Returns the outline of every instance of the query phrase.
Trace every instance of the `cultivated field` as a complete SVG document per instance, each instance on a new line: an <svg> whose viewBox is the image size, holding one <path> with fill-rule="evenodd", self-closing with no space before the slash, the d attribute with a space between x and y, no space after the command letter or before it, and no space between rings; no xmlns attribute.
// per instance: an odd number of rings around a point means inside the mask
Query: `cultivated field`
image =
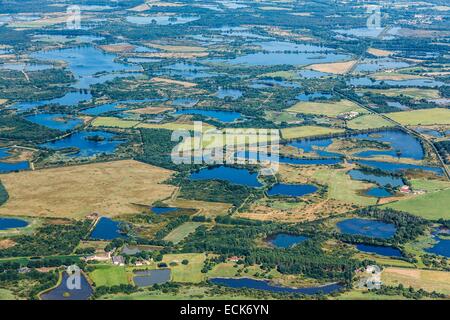
<svg viewBox="0 0 450 320"><path fill-rule="evenodd" d="M284 139L290 139L307 137L312 136L316 136L336 133L340 133L345 131L344 129L340 129L328 127L310 126L301 126L297 127L286 128L281 130L281 134Z"/></svg>
<svg viewBox="0 0 450 320"><path fill-rule="evenodd" d="M369 53L375 56L380 57L384 57L389 56L395 53L392 51L385 50L373 48L369 48L367 51Z"/></svg>
<svg viewBox="0 0 450 320"><path fill-rule="evenodd" d="M368 115L363 115L351 120L347 122L348 128L358 130L377 128L386 127L391 127L395 125L393 123L388 121L377 115L373 114L366 114Z"/></svg>
<svg viewBox="0 0 450 320"><path fill-rule="evenodd" d="M172 171L131 160L118 161L31 171L26 171L1 175L1 179L9 194L9 199L0 209L0 215L17 215L82 218L88 214L95 212L110 216L140 212L134 204L149 205L154 202L170 196L176 187L162 183L172 175Z"/></svg>
<svg viewBox="0 0 450 320"><path fill-rule="evenodd" d="M416 110L404 112L397 112L385 114L390 118L404 125L430 125L441 124L450 125L450 110L442 108L433 108L431 109L426 109Z"/></svg>
<svg viewBox="0 0 450 320"><path fill-rule="evenodd" d="M196 230L203 223L197 222L187 222L173 230L165 237L164 236L164 240L173 242L175 244L181 241Z"/></svg>
<svg viewBox="0 0 450 320"><path fill-rule="evenodd" d="M325 115L323 116L335 117L340 114L353 111L361 113L367 113L368 111L360 107L354 103L348 100L343 100L335 102L299 102L287 110L293 112L306 114Z"/></svg>
<svg viewBox="0 0 450 320"><path fill-rule="evenodd" d="M350 71L357 61L355 60L350 60L352 61L330 63L319 64L315 64L311 65L308 68L316 71L335 74L344 74Z"/></svg>
<svg viewBox="0 0 450 320"><path fill-rule="evenodd" d="M450 295L450 272L427 270L414 269L396 268L386 268L382 273L382 281L388 285L391 285L395 286L402 283L405 287L412 287L416 289L422 289L430 292L434 291L445 294Z"/></svg>

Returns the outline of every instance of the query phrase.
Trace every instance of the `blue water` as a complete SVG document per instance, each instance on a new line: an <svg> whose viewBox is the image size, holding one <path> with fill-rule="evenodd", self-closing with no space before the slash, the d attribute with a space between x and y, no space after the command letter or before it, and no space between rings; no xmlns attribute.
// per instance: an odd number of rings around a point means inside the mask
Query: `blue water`
<svg viewBox="0 0 450 320"><path fill-rule="evenodd" d="M68 274L65 271L62 275L62 280L59 286L41 295L40 298L44 300L88 300L92 296L93 292L92 288L82 272L81 277L81 285L80 289L72 289L72 290L67 287ZM68 292L68 296L64 295Z"/></svg>
<svg viewBox="0 0 450 320"><path fill-rule="evenodd" d="M241 113L237 112L225 111L207 110L197 109L183 109L175 112L176 115L186 114L201 115L206 117L215 118L224 123L233 122L238 119L242 117Z"/></svg>
<svg viewBox="0 0 450 320"><path fill-rule="evenodd" d="M106 240L112 240L118 238L125 238L126 236L120 233L120 222L112 220L112 219L104 217L101 217L99 221L97 223L95 227L90 236L91 239Z"/></svg>
<svg viewBox="0 0 450 320"><path fill-rule="evenodd" d="M352 78L346 83L353 86L364 87L370 87L374 86L387 85L391 87L439 87L445 85L445 83L440 81L427 79L420 79L398 80L386 80L382 81L374 80L368 77L361 77L357 78Z"/></svg>
<svg viewBox="0 0 450 320"><path fill-rule="evenodd" d="M247 278L212 278L208 280L214 284L234 288L245 288L261 290L274 292L281 293L295 293L308 295L312 295L321 293L328 294L342 289L342 285L338 284L331 284L317 287L295 288L283 287L270 284L270 282L265 280L258 280Z"/></svg>
<svg viewBox="0 0 450 320"><path fill-rule="evenodd" d="M16 171L26 170L29 169L29 165L28 161L24 161L20 162L12 163L0 162L0 173L6 173Z"/></svg>
<svg viewBox="0 0 450 320"><path fill-rule="evenodd" d="M73 106L78 104L82 102L88 101L92 99L92 95L88 92L72 91L61 97L48 100L44 100L31 102L27 102L17 103L11 106L11 108L21 111L26 111L46 105L50 105L54 104L66 106Z"/></svg>
<svg viewBox="0 0 450 320"><path fill-rule="evenodd" d="M235 89L225 89L221 88L216 92L216 96L221 99L230 98L233 100L235 100L239 98L243 95L242 91Z"/></svg>
<svg viewBox="0 0 450 320"><path fill-rule="evenodd" d="M305 78L310 79L314 79L323 77L331 75L331 74L323 72L311 70L306 69L298 72L298 75Z"/></svg>
<svg viewBox="0 0 450 320"><path fill-rule="evenodd" d="M0 148L0 159L1 159L11 156L10 152L10 148Z"/></svg>
<svg viewBox="0 0 450 320"><path fill-rule="evenodd" d="M27 226L28 224L28 222L24 220L20 219L12 218L1 218L0 216L0 230L5 230L18 228L22 228Z"/></svg>
<svg viewBox="0 0 450 320"><path fill-rule="evenodd" d="M450 239L446 238L448 239L441 238L437 232L433 232L433 239L438 242L433 246L433 247L425 249L426 252L431 253L449 258L450 258Z"/></svg>
<svg viewBox="0 0 450 320"><path fill-rule="evenodd" d="M63 131L70 130L83 123L83 120L69 115L57 113L55 114L44 113L42 114L38 114L27 116L25 119L29 121L49 128Z"/></svg>
<svg viewBox="0 0 450 320"><path fill-rule="evenodd" d="M298 235L293 235L284 233L280 233L268 239L270 243L276 247L283 248L289 248L308 239L307 237Z"/></svg>
<svg viewBox="0 0 450 320"><path fill-rule="evenodd" d="M384 162L368 160L359 160L355 162L358 164L375 168L385 171L390 172L399 172L403 171L416 169L417 170L430 171L435 173L438 175L443 175L443 170L439 167L433 167L417 165L400 163Z"/></svg>
<svg viewBox="0 0 450 320"><path fill-rule="evenodd" d="M322 159L304 158L294 158L282 156L278 156L278 162L281 163L300 165L335 165L343 162L341 158L326 158ZM268 155L264 153L251 152L247 151L239 151L236 153L236 157L241 159L257 161L271 161L276 162L277 158Z"/></svg>
<svg viewBox="0 0 450 320"><path fill-rule="evenodd" d="M294 140L287 145L292 146L301 149L306 153L310 153L313 152L323 157L342 157L342 155L338 153L331 152L323 150L329 146L334 142L331 138L323 138L325 139L307 140Z"/></svg>
<svg viewBox="0 0 450 320"><path fill-rule="evenodd" d="M267 192L269 196L281 196L298 197L313 193L317 191L318 189L316 186L308 184L296 184L298 185L290 184L277 184L270 188Z"/></svg>
<svg viewBox="0 0 450 320"><path fill-rule="evenodd" d="M171 270L167 269L162 269L158 270L150 270L138 271L134 271L134 275L133 280L136 286L139 287L145 287L150 286L156 284L162 284L167 282L170 281Z"/></svg>
<svg viewBox="0 0 450 320"><path fill-rule="evenodd" d="M119 145L125 142L125 140L112 140L115 134L103 131L80 131L82 132L77 132L69 136L62 139L42 144L38 146L50 149L57 150L74 147L80 150L75 154L71 154L68 156L75 157L90 157L95 155L104 154L113 154ZM100 136L105 139L101 141L93 141L85 139L90 136Z"/></svg>
<svg viewBox="0 0 450 320"><path fill-rule="evenodd" d="M170 207L152 207L151 210L154 213L160 215L160 214L164 214L178 211L179 209L180 208Z"/></svg>
<svg viewBox="0 0 450 320"><path fill-rule="evenodd" d="M379 187L375 187L370 189L366 192L366 195L373 197L382 198L393 196L392 195L389 191L384 188Z"/></svg>
<svg viewBox="0 0 450 320"><path fill-rule="evenodd" d="M152 16L127 16L126 19L128 22L139 25L149 25L153 24L158 25L168 25L183 24L194 21L200 19L200 17L192 16L187 17L181 16L162 16L154 15Z"/></svg>
<svg viewBox="0 0 450 320"><path fill-rule="evenodd" d="M366 59L362 61L357 66L354 71L361 72L374 72L382 70L390 69L394 69L405 68L409 66L410 66L410 64L406 62L400 61L395 60L391 58L380 58L376 59Z"/></svg>
<svg viewBox="0 0 450 320"><path fill-rule="evenodd" d="M193 173L188 177L192 180L223 180L233 184L244 185L250 187L261 187L262 185L258 180L258 173L251 173L246 169L239 169L230 167L222 166L217 167L200 169L202 170Z"/></svg>
<svg viewBox="0 0 450 320"><path fill-rule="evenodd" d="M389 175L377 174L368 173L363 171L354 169L355 170L351 170L347 173L351 176L352 179L362 181L367 181L372 182L384 187L390 185L393 187L399 187L403 185L404 185L404 183L402 179L398 177L394 177Z"/></svg>
<svg viewBox="0 0 450 320"><path fill-rule="evenodd" d="M272 88L278 86L288 88L301 88L301 85L300 85L296 83L286 81L273 79L262 79L264 80L259 80L253 81L251 87L257 89Z"/></svg>
<svg viewBox="0 0 450 320"><path fill-rule="evenodd" d="M358 250L369 253L374 253L378 255L390 257L403 257L402 253L399 249L385 246L376 246L361 244L355 245Z"/></svg>
<svg viewBox="0 0 450 320"><path fill-rule="evenodd" d="M393 237L396 231L395 225L375 220L364 219L358 218L352 218L341 221L336 224L339 230L344 234L357 235L369 237L387 239Z"/></svg>
<svg viewBox="0 0 450 320"><path fill-rule="evenodd" d="M300 101L309 101L321 99L324 100L329 99L333 96L330 94L329 94L317 92L318 93L313 93L309 94L303 93L297 96L296 99Z"/></svg>
<svg viewBox="0 0 450 320"><path fill-rule="evenodd" d="M186 107L186 108L195 106L198 102L198 100L190 98L180 98L173 100L172 105L180 107Z"/></svg>
<svg viewBox="0 0 450 320"><path fill-rule="evenodd" d="M82 111L83 115L84 114L95 116L108 112L117 111L125 111L129 110L129 108L123 105L129 104L133 104L149 102L161 101L161 99L152 99L148 98L150 99L134 100L128 100L120 101L112 103L104 104L89 108Z"/></svg>

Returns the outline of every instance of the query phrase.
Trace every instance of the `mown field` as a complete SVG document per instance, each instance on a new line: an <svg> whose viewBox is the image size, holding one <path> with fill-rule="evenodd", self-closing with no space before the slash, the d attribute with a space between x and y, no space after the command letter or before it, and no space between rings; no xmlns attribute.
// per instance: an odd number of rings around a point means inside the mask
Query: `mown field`
<svg viewBox="0 0 450 320"><path fill-rule="evenodd" d="M330 117L335 117L340 114L353 111L361 113L367 113L368 111L360 107L354 103L348 100L343 100L335 102L300 102L296 104L287 110L291 112L301 113L305 114L322 115Z"/></svg>
<svg viewBox="0 0 450 320"><path fill-rule="evenodd" d="M202 223L198 222L187 222L171 231L168 235L164 237L164 240L173 242L175 244L181 241L185 238L191 233L195 231Z"/></svg>
<svg viewBox="0 0 450 320"><path fill-rule="evenodd" d="M385 115L403 125L432 125L441 124L446 125L450 124L450 110L442 108L433 108L431 109L414 110L410 111L389 113Z"/></svg>
<svg viewBox="0 0 450 320"><path fill-rule="evenodd" d="M370 129L396 126L393 123L377 115L373 114L366 114L368 115L363 115L351 120L347 123L348 128L356 130Z"/></svg>
<svg viewBox="0 0 450 320"><path fill-rule="evenodd" d="M340 129L328 127L310 126L301 126L297 127L294 127L282 129L281 132L282 138L287 139L303 138L310 136L316 136L337 133L341 133L346 131L344 129Z"/></svg>
<svg viewBox="0 0 450 320"><path fill-rule="evenodd" d="M127 274L126 267L115 266L111 265L96 265L95 270L89 273L90 279L94 282L96 286L107 286L109 287L124 284L129 284L129 275Z"/></svg>

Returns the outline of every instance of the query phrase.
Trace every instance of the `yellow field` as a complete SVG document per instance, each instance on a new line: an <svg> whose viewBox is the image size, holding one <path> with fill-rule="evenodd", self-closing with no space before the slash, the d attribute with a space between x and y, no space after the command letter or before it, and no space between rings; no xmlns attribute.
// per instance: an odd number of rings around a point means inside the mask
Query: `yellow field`
<svg viewBox="0 0 450 320"><path fill-rule="evenodd" d="M102 50L107 52L116 53L129 52L134 50L135 48L135 46L130 44L113 44L111 45L103 45L99 46Z"/></svg>
<svg viewBox="0 0 450 320"><path fill-rule="evenodd" d="M176 282L189 283L197 283L201 282L205 280L205 274L201 273L206 257L204 253L185 253L181 254L165 254L162 261L168 264L168 266L170 262L175 262L178 264L175 266L170 266L172 274L172 281ZM183 265L182 262L185 258L190 262L186 265Z"/></svg>
<svg viewBox="0 0 450 320"><path fill-rule="evenodd" d="M157 83L162 83L172 85L177 85L189 88L197 86L197 84L195 83L184 81L179 81L171 79L158 77L155 77L150 80Z"/></svg>
<svg viewBox="0 0 450 320"><path fill-rule="evenodd" d="M135 109L127 111L128 112L138 114L159 114L164 112L173 110L173 108L167 107L145 107L143 108Z"/></svg>
<svg viewBox="0 0 450 320"><path fill-rule="evenodd" d="M310 126L300 126L298 127L294 127L281 129L281 134L284 139L288 139L301 138L310 136L314 136L330 134L335 133L340 133L345 131L344 129L340 129L328 127Z"/></svg>
<svg viewBox="0 0 450 320"><path fill-rule="evenodd" d="M366 114L368 115L363 115L351 120L347 122L348 128L358 130L377 128L386 127L396 126L391 122L390 122L375 114Z"/></svg>
<svg viewBox="0 0 450 320"><path fill-rule="evenodd" d="M184 53L191 52L202 52L206 51L206 48L202 47L195 46L191 46L171 45L164 45L152 43L147 43L148 46L161 50L175 52L186 52Z"/></svg>
<svg viewBox="0 0 450 320"><path fill-rule="evenodd" d="M380 57L386 57L391 55L395 53L392 51L385 50L373 48L370 48L366 51L369 53L375 56Z"/></svg>
<svg viewBox="0 0 450 320"><path fill-rule="evenodd" d="M430 125L441 124L450 125L450 110L443 108L435 108L431 109L425 109L402 112L389 113L385 115L403 125Z"/></svg>
<svg viewBox="0 0 450 320"><path fill-rule="evenodd" d="M341 62L329 63L317 64L313 64L307 67L309 68L309 69L321 72L336 74L344 74L350 71L357 61L355 60L350 60L352 61Z"/></svg>
<svg viewBox="0 0 450 320"><path fill-rule="evenodd" d="M181 122L161 123L163 124L155 123L147 123L139 121L129 120L124 120L119 118L113 117L98 117L90 124L94 127L102 127L125 128L139 128L156 129L179 130L194 130L194 122ZM212 129L212 126L203 124L203 129Z"/></svg>
<svg viewBox="0 0 450 320"><path fill-rule="evenodd" d="M416 289L422 289L430 292L434 291L448 295L450 295L450 272L427 270L388 267L382 273L382 281L388 285L392 285L395 286L402 283L405 287L412 287Z"/></svg>
<svg viewBox="0 0 450 320"><path fill-rule="evenodd" d="M388 80L399 81L403 80L418 79L424 79L424 77L419 75L408 74L393 72L380 72L373 75L371 76L376 80L383 81Z"/></svg>
<svg viewBox="0 0 450 320"><path fill-rule="evenodd" d="M176 190L174 186L162 184L172 175L172 171L131 160L118 161L92 164L4 174L0 177L2 182L9 194L9 200L0 209L0 215L16 215L82 218L89 214L97 212L103 215L114 216L139 212L135 204L149 205L156 201L169 197Z"/></svg>
<svg viewBox="0 0 450 320"><path fill-rule="evenodd" d="M90 124L94 127L98 127L100 126L105 127L126 128L131 128L137 126L140 122L141 121L124 120L120 118L112 117L98 117Z"/></svg>
<svg viewBox="0 0 450 320"><path fill-rule="evenodd" d="M308 114L323 115L333 117L335 117L340 114L353 111L361 113L365 113L369 112L354 103L348 100L342 100L337 102L300 102L296 104L287 110L291 112L301 113Z"/></svg>

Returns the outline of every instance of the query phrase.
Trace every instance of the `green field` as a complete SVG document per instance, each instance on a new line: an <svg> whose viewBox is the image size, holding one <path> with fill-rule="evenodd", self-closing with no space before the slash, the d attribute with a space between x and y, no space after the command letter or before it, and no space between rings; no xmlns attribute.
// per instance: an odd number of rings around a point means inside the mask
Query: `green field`
<svg viewBox="0 0 450 320"><path fill-rule="evenodd" d="M94 282L96 286L113 286L123 284L128 284L128 276L125 267L116 266L108 265L96 265L95 270L89 273L89 278Z"/></svg>
<svg viewBox="0 0 450 320"><path fill-rule="evenodd" d="M427 193L427 194L415 196L408 199L402 200L382 206L401 211L403 211L422 217L426 219L435 220L441 218L446 219L450 219L450 208L448 203L450 198L450 189L440 191Z"/></svg>
<svg viewBox="0 0 450 320"><path fill-rule="evenodd" d="M168 254L163 256L163 262L165 262L169 265L171 262L175 262L178 265L174 266L170 266L172 274L172 281L176 282L187 283L197 283L201 282L205 280L205 274L200 271L203 267L206 256L204 253L186 253L184 254ZM182 262L185 259L189 261L188 265L183 265Z"/></svg>
<svg viewBox="0 0 450 320"><path fill-rule="evenodd" d="M327 127L311 126L300 126L298 127L294 127L282 129L281 132L282 138L287 139L304 138L302 137L315 136L324 135L336 133L341 133L346 131L343 129L339 129Z"/></svg>
<svg viewBox="0 0 450 320"><path fill-rule="evenodd" d="M17 297L11 291L6 289L0 288L0 301L5 300L17 300Z"/></svg>
<svg viewBox="0 0 450 320"><path fill-rule="evenodd" d="M173 242L175 244L181 241L185 238L191 233L195 231L202 223L198 222L187 222L173 230L167 235L164 238L164 240Z"/></svg>
<svg viewBox="0 0 450 320"><path fill-rule="evenodd" d="M418 100L423 99L437 99L441 97L438 90L431 89L415 88L396 88L394 89L367 89L357 90L360 92L369 92L384 95L390 97L395 97L403 95L403 96Z"/></svg>
<svg viewBox="0 0 450 320"><path fill-rule="evenodd" d="M347 123L348 128L356 130L370 129L377 128L386 127L390 127L395 126L393 123L377 115L373 114L366 114L368 115L363 115L351 120Z"/></svg>
<svg viewBox="0 0 450 320"><path fill-rule="evenodd" d="M430 125L441 124L450 125L450 110L442 108L434 108L430 109L425 109L409 111L397 112L385 114L390 118L404 125Z"/></svg>
<svg viewBox="0 0 450 320"><path fill-rule="evenodd" d="M432 192L450 188L450 182L446 181L439 180L419 179L411 179L410 182L413 189L418 190L423 190L428 192Z"/></svg>
<svg viewBox="0 0 450 320"><path fill-rule="evenodd" d="M360 107L356 104L348 100L343 100L335 102L300 102L296 104L287 110L293 112L307 114L322 115L331 117L335 117L340 114L352 111L355 111L361 113L367 113L368 111Z"/></svg>

